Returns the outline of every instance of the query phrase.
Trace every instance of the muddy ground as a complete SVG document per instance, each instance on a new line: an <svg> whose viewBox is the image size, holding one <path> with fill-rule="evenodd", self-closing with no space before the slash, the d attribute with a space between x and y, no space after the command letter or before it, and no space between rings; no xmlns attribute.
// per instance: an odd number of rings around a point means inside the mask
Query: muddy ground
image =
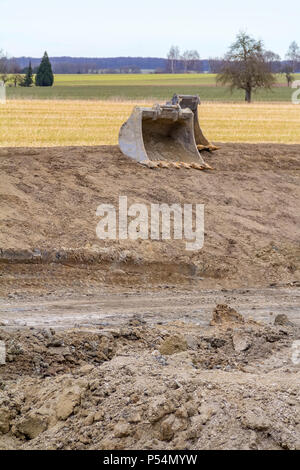
<svg viewBox="0 0 300 470"><path fill-rule="evenodd" d="M274 295L270 292L260 292L268 317L264 317L260 310L261 302L257 301L251 313L244 316L225 304L220 304L210 313L209 301L225 298L248 309L250 300L255 304L256 291L246 293L233 291L226 293L208 292L196 295L178 294L143 295L131 294L131 298L105 293L97 298L67 300L51 299L31 302L27 298L25 310L20 298L3 305L0 339L6 346L6 364L1 366L0 393L0 448L7 449L300 449L300 401L299 397L300 359L300 322L296 307L299 293L284 291ZM72 305L81 306L82 315L75 315L73 327L70 322ZM291 315L278 314L282 310Z"/></svg>
<svg viewBox="0 0 300 470"><path fill-rule="evenodd" d="M209 172L169 169L150 170L139 166L122 156L117 147L98 147L43 149L0 149L0 434L0 449L300 449L300 384L299 197L299 145L277 145L223 144L221 150L214 154L206 153L203 158L216 170ZM96 236L96 207L102 203L118 204L118 195L127 195L130 203L205 203L205 246L198 252L185 251L185 241L100 241Z"/></svg>

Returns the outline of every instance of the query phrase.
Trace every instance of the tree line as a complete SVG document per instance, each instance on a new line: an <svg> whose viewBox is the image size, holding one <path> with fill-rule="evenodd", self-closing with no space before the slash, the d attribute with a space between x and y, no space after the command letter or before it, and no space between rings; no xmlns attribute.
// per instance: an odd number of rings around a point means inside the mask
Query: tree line
<svg viewBox="0 0 300 470"><path fill-rule="evenodd" d="M171 46L171 47L167 55L167 72L174 73L178 72L182 72L186 73L189 71L196 71L201 72L200 56L197 50L186 50L181 54L178 46Z"/></svg>
<svg viewBox="0 0 300 470"><path fill-rule="evenodd" d="M290 45L284 59L283 59L277 54L271 51L264 50L265 60L269 63L272 73L293 73L300 72L300 48L294 40ZM167 55L167 65L166 69L171 73L175 73L193 71L198 71L201 61L199 52L195 50L185 50L182 54L180 51L180 47L172 45ZM228 59L228 52L222 57L210 57L208 60L209 68L209 72L218 74L224 66ZM262 49L264 49L262 41L260 41Z"/></svg>
<svg viewBox="0 0 300 470"><path fill-rule="evenodd" d="M205 72L218 73L223 66L225 61L225 57L212 57L207 60L201 58L198 50L186 50L181 53L178 46L172 46L169 51L166 58L144 57L131 57L97 58L51 57L51 62L53 73L62 74L71 74L88 73L92 74L113 73L140 73L146 70L156 73L184 73L195 72L200 73ZM300 70L299 50L298 44L294 41L291 45L284 61L278 55L271 52L266 52L266 57L273 73L286 73L289 80L289 75ZM33 72L35 75L40 64L40 59L20 57L14 58L6 59L6 64L10 74L16 73L23 74L27 72L29 61L32 65Z"/></svg>
<svg viewBox="0 0 300 470"><path fill-rule="evenodd" d="M280 56L272 51L265 49L263 42L252 37L245 32L241 31L237 36L235 40L224 57L211 59L209 61L211 72L217 74L216 79L216 83L225 86L229 86L231 90L240 89L245 92L245 101L251 103L253 92L261 88L270 89L276 84L276 80L275 73L284 73L289 87L294 79L292 74L300 70L300 48L294 40L290 45L285 57L286 61L282 62ZM172 46L167 56L171 73L175 73L179 63L184 63L185 71L192 70L196 63L200 58L198 51L185 51L181 56L179 46Z"/></svg>
<svg viewBox="0 0 300 470"><path fill-rule="evenodd" d="M252 37L244 32L240 32L224 57L218 58L213 58L209 60L210 71L217 74L216 83L225 86L229 86L231 90L238 89L244 90L246 102L251 102L253 91L262 88L271 89L276 83L275 73L284 73L289 87L294 79L293 73L300 71L300 49L295 40L291 43L285 57L285 61L281 60L280 56L272 51L265 49L263 42ZM25 71L25 76L21 74L15 59L8 59L0 50L0 80L29 88L34 82L36 86L52 86L54 81L52 67L46 51L37 69L33 71L31 61ZM196 71L200 72L201 64L200 54L195 50L185 50L182 55L178 46L171 46L167 57L165 70L160 71L172 73ZM134 60L134 58L121 58L124 65L128 59ZM133 61L131 67L135 67ZM34 71L36 74L34 79Z"/></svg>
<svg viewBox="0 0 300 470"><path fill-rule="evenodd" d="M68 57L67 57L50 57L53 73L58 74L86 74L90 73L94 74L107 73L140 73L145 70L161 72L166 70L166 58L140 57L125 57L103 58ZM8 59L12 65L16 65L21 68L21 70L27 69L29 61L31 61L34 73L40 62L40 60L32 57L20 57Z"/></svg>
<svg viewBox="0 0 300 470"><path fill-rule="evenodd" d="M9 84L13 86L30 87L35 84L37 86L52 86L54 82L54 77L51 64L47 52L45 52L43 57L38 67L34 71L30 60L28 65L29 66L22 70L14 60L9 60L0 50L0 80L6 84Z"/></svg>

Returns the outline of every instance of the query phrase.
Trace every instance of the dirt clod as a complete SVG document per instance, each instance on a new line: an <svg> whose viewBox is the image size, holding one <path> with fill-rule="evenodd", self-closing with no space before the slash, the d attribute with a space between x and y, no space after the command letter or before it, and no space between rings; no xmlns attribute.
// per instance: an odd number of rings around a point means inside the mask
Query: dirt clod
<svg viewBox="0 0 300 470"><path fill-rule="evenodd" d="M164 355L171 355L182 351L186 351L188 347L186 339L180 335L173 335L175 336L170 336L165 339L162 343L159 348L160 353Z"/></svg>
<svg viewBox="0 0 300 470"><path fill-rule="evenodd" d="M289 326L293 326L293 323L289 321L288 316L284 314L280 314L276 316L274 321L274 325Z"/></svg>
<svg viewBox="0 0 300 470"><path fill-rule="evenodd" d="M211 322L211 326L222 325L224 325L232 323L244 323L244 320L242 315L240 314L234 309L225 304L220 304L218 305L217 305L213 313L212 319Z"/></svg>

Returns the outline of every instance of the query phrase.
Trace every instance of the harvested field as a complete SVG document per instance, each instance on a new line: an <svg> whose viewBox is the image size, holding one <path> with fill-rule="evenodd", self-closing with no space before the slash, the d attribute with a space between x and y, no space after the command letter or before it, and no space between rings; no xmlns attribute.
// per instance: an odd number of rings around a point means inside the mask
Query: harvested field
<svg viewBox="0 0 300 470"><path fill-rule="evenodd" d="M136 104L150 106L157 101L154 97L151 101L140 98L140 103L136 100L128 101L117 100L113 101L63 100L9 100L6 105L0 107L0 147L38 147L61 146L112 145L117 144L119 129L121 125L129 116L133 108ZM250 105L243 103L203 103L199 108L199 115L202 129L208 140L223 142L232 142L300 144L300 116L299 107L290 103L255 103ZM171 98L172 94L167 95L167 99ZM164 103L164 98L159 101Z"/></svg>

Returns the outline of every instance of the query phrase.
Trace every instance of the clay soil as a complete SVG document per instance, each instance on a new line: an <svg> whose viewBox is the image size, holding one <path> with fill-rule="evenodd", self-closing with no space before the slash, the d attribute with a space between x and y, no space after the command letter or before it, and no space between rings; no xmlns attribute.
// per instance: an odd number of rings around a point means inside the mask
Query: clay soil
<svg viewBox="0 0 300 470"><path fill-rule="evenodd" d="M118 148L109 146L39 149L0 149L0 296L0 354L5 346L5 362L0 367L0 449L300 449L300 341L299 210L299 165L300 145L250 144L222 144L221 151L202 155L215 171L163 169L151 170L139 166L122 156ZM205 203L205 243L202 251L185 251L185 241L100 241L96 236L96 207L101 203L117 204L119 195L128 196L128 203Z"/></svg>

